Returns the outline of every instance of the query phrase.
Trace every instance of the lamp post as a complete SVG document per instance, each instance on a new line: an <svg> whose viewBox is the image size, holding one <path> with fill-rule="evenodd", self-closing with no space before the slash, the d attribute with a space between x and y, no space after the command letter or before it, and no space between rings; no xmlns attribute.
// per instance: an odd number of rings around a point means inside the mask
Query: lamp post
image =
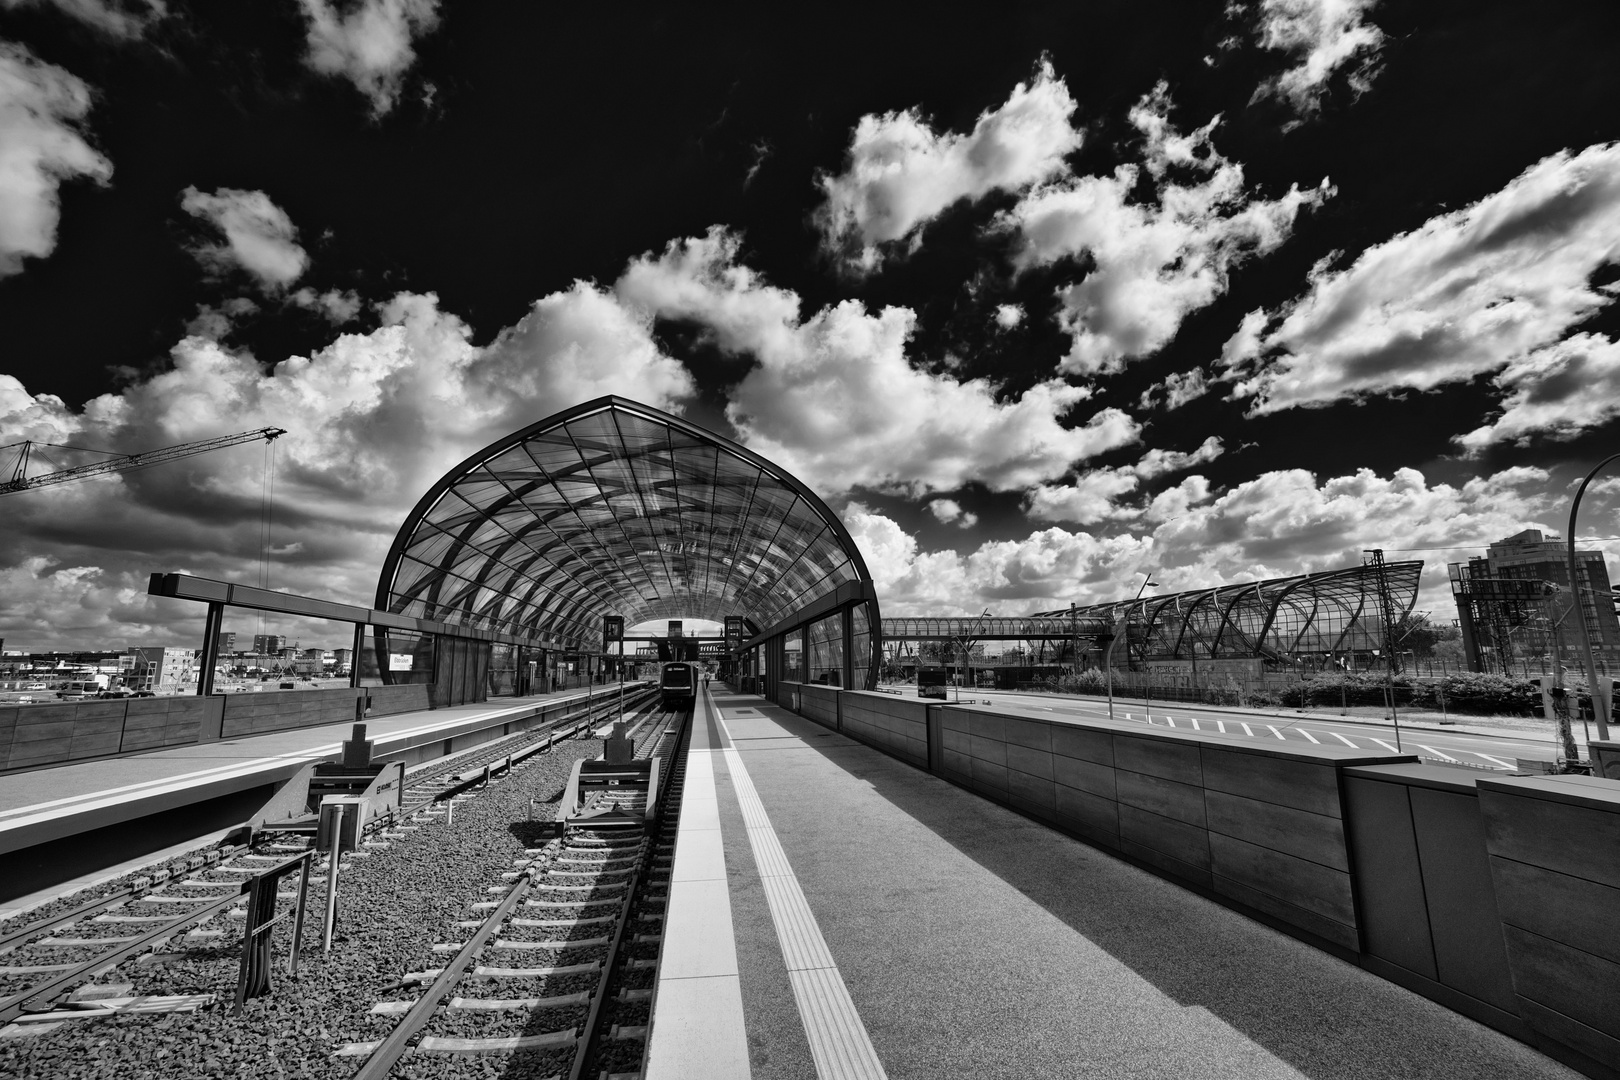
<svg viewBox="0 0 1620 1080"><path fill-rule="evenodd" d="M1606 458L1589 472L1577 489L1572 501L1567 532L1567 562L1570 584L1579 614L1577 621L1583 648L1583 656L1599 739L1608 740L1609 703L1599 691L1597 671L1589 632L1581 603L1575 545L1576 522L1580 501L1587 487L1599 471L1611 462L1620 459L1620 453Z"/></svg>
<svg viewBox="0 0 1620 1080"><path fill-rule="evenodd" d="M973 679L971 663L971 644L973 639L961 639L965 681L973 687ZM981 615L975 625L974 631L975 639L982 631L984 620L991 616L988 607ZM960 693L958 688L956 699L960 700Z"/></svg>

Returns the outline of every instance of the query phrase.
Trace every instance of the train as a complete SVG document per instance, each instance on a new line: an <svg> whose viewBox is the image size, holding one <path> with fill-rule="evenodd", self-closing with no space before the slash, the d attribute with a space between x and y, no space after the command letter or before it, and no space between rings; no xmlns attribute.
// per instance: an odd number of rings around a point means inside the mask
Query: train
<svg viewBox="0 0 1620 1080"><path fill-rule="evenodd" d="M693 708L701 676L701 666L692 662L663 662L660 673L660 695L661 705L664 710L680 710Z"/></svg>

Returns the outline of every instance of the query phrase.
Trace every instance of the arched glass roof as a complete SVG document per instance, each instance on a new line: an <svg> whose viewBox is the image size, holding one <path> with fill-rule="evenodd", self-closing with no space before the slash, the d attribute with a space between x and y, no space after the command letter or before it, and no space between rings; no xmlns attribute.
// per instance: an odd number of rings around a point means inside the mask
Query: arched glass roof
<svg viewBox="0 0 1620 1080"><path fill-rule="evenodd" d="M620 614L629 626L649 619L743 616L761 630L785 621L854 582L871 598L870 576L854 543L837 516L802 483L754 453L693 423L626 399L606 396L555 415L499 440L468 458L435 484L407 517L381 570L376 607L385 611L524 636L548 647L592 650L600 644L601 615Z"/></svg>

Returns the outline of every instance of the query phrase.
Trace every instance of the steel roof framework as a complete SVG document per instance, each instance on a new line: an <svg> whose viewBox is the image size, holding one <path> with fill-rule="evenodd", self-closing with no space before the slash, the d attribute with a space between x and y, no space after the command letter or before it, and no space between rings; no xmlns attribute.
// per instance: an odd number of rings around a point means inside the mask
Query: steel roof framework
<svg viewBox="0 0 1620 1080"><path fill-rule="evenodd" d="M741 614L758 627L777 624L852 584L865 600L874 596L862 556L837 516L801 482L741 446L669 414L618 397L605 397L562 412L493 443L448 472L408 515L382 568L376 607L397 614L524 636L562 649L598 648L602 614L622 614L628 625L671 617L715 619Z"/></svg>

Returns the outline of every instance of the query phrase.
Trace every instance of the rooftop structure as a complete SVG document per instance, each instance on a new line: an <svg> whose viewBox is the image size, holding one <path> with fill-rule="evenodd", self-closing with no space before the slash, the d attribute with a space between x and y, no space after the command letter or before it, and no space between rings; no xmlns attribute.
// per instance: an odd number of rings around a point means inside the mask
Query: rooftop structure
<svg viewBox="0 0 1620 1080"><path fill-rule="evenodd" d="M814 623L818 640L837 640L837 659L822 658L839 670L841 685L867 685L875 664L876 594L859 551L838 517L808 487L759 455L688 421L625 399L606 397L569 409L498 440L456 466L427 492L405 520L381 571L375 608L388 613L518 636L551 650L600 652L602 616L615 613L630 626L657 619L744 617L749 647L777 643Z"/></svg>

